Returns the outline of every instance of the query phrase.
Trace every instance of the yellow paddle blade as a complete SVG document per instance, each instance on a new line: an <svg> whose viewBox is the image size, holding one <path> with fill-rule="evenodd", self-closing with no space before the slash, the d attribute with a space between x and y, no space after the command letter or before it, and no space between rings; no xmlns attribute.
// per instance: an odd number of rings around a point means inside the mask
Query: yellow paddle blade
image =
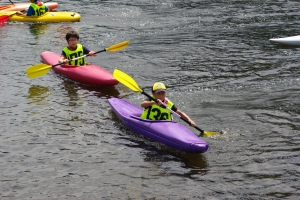
<svg viewBox="0 0 300 200"><path fill-rule="evenodd" d="M26 70L26 71L28 78L37 78L37 77L45 75L52 67L53 66L49 65L46 64L41 63L33 66L28 67Z"/></svg>
<svg viewBox="0 0 300 200"><path fill-rule="evenodd" d="M218 133L219 132L208 132L204 131L203 135L209 137L210 137Z"/></svg>
<svg viewBox="0 0 300 200"><path fill-rule="evenodd" d="M128 46L129 42L129 40L123 42L116 44L115 44L107 48L105 48L105 50L111 52L115 52L120 50Z"/></svg>
<svg viewBox="0 0 300 200"><path fill-rule="evenodd" d="M135 80L125 73L117 69L115 69L113 73L114 78L124 85L131 89L132 90L136 92L144 92L139 87L135 81Z"/></svg>

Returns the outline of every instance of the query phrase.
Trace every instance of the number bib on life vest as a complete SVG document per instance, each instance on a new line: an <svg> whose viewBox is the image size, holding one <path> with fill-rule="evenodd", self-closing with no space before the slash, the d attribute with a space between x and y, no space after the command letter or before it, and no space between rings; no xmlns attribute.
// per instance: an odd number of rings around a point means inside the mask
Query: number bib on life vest
<svg viewBox="0 0 300 200"><path fill-rule="evenodd" d="M83 46L81 44L77 44L77 46L76 50L71 50L66 47L62 50L65 52L66 56L67 59L70 60L84 55L84 53ZM80 58L82 59L75 60L70 62L69 64L75 66L81 66L86 65L86 59L84 58Z"/></svg>
<svg viewBox="0 0 300 200"><path fill-rule="evenodd" d="M145 119L156 120L172 120L172 116L170 111L168 109L161 107L156 104L153 104L152 106L145 108L141 116L141 118ZM165 102L166 105L171 109L173 105L174 104L170 101L166 99Z"/></svg>
<svg viewBox="0 0 300 200"><path fill-rule="evenodd" d="M40 6L36 5L38 4L33 3L29 5L34 9L34 15L32 16L40 16L44 14L46 12L45 5L43 4Z"/></svg>

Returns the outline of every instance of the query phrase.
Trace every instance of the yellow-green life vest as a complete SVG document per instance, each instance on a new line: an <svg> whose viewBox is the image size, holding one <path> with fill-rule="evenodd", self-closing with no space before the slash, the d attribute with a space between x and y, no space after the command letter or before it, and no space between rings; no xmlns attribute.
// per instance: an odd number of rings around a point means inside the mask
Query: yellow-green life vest
<svg viewBox="0 0 300 200"><path fill-rule="evenodd" d="M153 104L153 105L146 108L144 110L141 116L141 118L145 119L156 120L172 120L172 116L170 111L168 109L161 107L156 104ZM169 100L167 99L166 98L163 102L171 109L174 104Z"/></svg>
<svg viewBox="0 0 300 200"><path fill-rule="evenodd" d="M77 44L77 48L75 50L71 50L67 47L66 47L62 50L65 52L66 56L67 59L70 60L84 55L84 53L83 46L81 44ZM86 65L86 59L84 58L80 58L80 59L69 62L70 65L77 66L81 66Z"/></svg>
<svg viewBox="0 0 300 200"><path fill-rule="evenodd" d="M43 15L46 11L45 5L43 4L40 6L36 5L38 4L32 3L30 5L34 10L34 15L31 16L39 16Z"/></svg>

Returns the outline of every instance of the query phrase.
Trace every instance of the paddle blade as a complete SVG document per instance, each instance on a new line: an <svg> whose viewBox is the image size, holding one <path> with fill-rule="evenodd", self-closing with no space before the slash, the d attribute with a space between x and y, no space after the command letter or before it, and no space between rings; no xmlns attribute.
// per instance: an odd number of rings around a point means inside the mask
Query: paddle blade
<svg viewBox="0 0 300 200"><path fill-rule="evenodd" d="M8 9L12 7L11 5L1 5L0 7L0 11L3 10Z"/></svg>
<svg viewBox="0 0 300 200"><path fill-rule="evenodd" d="M129 43L129 40L122 42L111 46L107 48L105 48L105 50L111 52L115 52L127 47Z"/></svg>
<svg viewBox="0 0 300 200"><path fill-rule="evenodd" d="M219 132L208 132L204 131L203 135L209 137L210 137L218 133Z"/></svg>
<svg viewBox="0 0 300 200"><path fill-rule="evenodd" d="M114 78L124 85L131 89L132 90L136 92L143 92L139 87L135 81L135 80L125 73L117 69L115 69L113 73Z"/></svg>
<svg viewBox="0 0 300 200"><path fill-rule="evenodd" d="M36 64L38 65L31 66L26 69L27 76L30 78L36 78L44 75L53 67L50 65L44 64L40 63L42 64Z"/></svg>
<svg viewBox="0 0 300 200"><path fill-rule="evenodd" d="M10 16L11 15L3 15L1 16L0 17L0 23L4 23L9 20Z"/></svg>

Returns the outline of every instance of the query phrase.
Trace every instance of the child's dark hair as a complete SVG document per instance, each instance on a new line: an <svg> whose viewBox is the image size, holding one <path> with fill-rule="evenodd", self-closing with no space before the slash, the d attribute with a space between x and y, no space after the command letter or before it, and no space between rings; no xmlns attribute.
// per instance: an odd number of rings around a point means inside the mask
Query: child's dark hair
<svg viewBox="0 0 300 200"><path fill-rule="evenodd" d="M71 37L76 38L79 40L79 34L75 31L71 31L67 33L66 36L66 40L68 41Z"/></svg>

